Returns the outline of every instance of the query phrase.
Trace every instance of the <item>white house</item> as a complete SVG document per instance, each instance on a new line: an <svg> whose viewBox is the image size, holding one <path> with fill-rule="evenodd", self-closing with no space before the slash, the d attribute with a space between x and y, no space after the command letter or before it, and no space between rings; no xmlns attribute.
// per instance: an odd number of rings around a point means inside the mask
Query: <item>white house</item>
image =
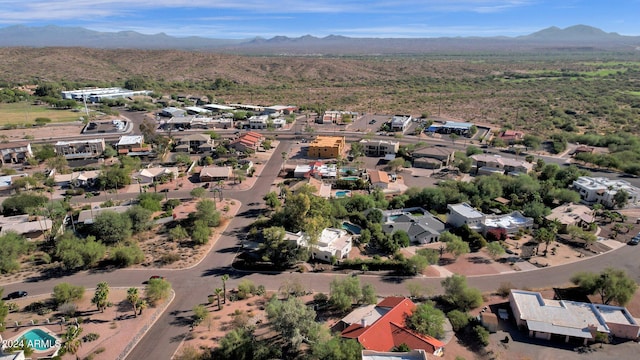
<svg viewBox="0 0 640 360"><path fill-rule="evenodd" d="M377 140L373 139L371 140L363 139L359 141L363 145L364 151L366 156L385 156L391 154L395 155L399 149L399 142L394 141L382 140Z"/></svg>
<svg viewBox="0 0 640 360"><path fill-rule="evenodd" d="M312 258L323 261L331 262L334 257L338 260L347 257L352 248L352 236L346 231L342 229L329 228L325 228L320 235L316 244L311 246ZM294 241L300 246L308 246L308 239L306 235L300 232L296 233L286 232L285 236L285 240Z"/></svg>
<svg viewBox="0 0 640 360"><path fill-rule="evenodd" d="M639 205L640 201L640 189L623 180L613 180L603 177L595 177L581 176L573 182L573 188L578 191L583 203L590 204L598 203L611 208L615 206L614 198L617 192L623 190L628 193L627 206Z"/></svg>
<svg viewBox="0 0 640 360"><path fill-rule="evenodd" d="M179 171L177 167L154 167L143 169L132 176L133 179L139 181L140 184L151 184L156 181L162 178L167 178L171 180L175 180L179 175Z"/></svg>
<svg viewBox="0 0 640 360"><path fill-rule="evenodd" d="M477 210L467 203L453 204L448 205L447 223L455 227L459 227L465 225L474 230L485 234L488 230L501 228L510 234L517 232L521 228L531 229L533 226L533 218L523 216L520 212L516 211L509 214L501 215L487 215Z"/></svg>
<svg viewBox="0 0 640 360"><path fill-rule="evenodd" d="M611 334L619 338L637 340L639 333L640 327L625 307L569 301L545 299L537 292L512 289L509 296L509 302L517 325L528 330L530 337L550 340L555 339L568 342L572 339L582 341L585 345L590 341L594 341L597 333Z"/></svg>

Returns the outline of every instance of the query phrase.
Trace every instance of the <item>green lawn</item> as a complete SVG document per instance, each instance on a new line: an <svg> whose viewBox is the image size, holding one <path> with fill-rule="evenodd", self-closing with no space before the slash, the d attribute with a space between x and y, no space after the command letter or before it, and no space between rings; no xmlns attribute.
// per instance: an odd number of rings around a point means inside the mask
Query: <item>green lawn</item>
<svg viewBox="0 0 640 360"><path fill-rule="evenodd" d="M46 106L39 106L26 102L22 102L20 103L4 103L0 104L0 126L11 124L34 124L36 118L41 117L50 118L54 122L68 122L77 120L84 114L81 112L74 112L70 110L58 110L50 108Z"/></svg>

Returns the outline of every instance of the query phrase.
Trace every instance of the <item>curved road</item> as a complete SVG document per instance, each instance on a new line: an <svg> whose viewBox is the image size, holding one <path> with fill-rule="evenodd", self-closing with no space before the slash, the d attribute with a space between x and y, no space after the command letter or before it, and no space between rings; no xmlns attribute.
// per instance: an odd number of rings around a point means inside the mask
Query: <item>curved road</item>
<svg viewBox="0 0 640 360"><path fill-rule="evenodd" d="M282 165L283 159L279 156L272 156L252 189L244 191L225 190L224 198L232 198L243 202L239 212L231 221L210 252L197 266L182 270L124 269L109 271L90 271L49 279L32 279L28 282L5 285L5 293L17 290L26 290L33 294L50 293L54 285L62 281L93 288L99 281L106 281L112 286L135 286L145 281L152 275L163 275L171 282L176 293L174 300L129 355L126 359L169 359L189 330L191 310L195 305L204 303L216 287L221 287L220 275L229 274L228 289L235 287L239 281L246 278L263 285L270 290L277 290L284 280L296 278L307 288L328 293L330 281L336 276L348 276L325 273L251 273L234 270L230 266L239 247L239 235L246 233L249 226L262 210L262 196L268 192ZM626 270L636 281L640 283L640 247L625 246L620 249L579 262L532 271L507 273L498 275L469 277L469 284L485 291L496 290L502 282L510 282L516 287L538 288L566 284L571 275L580 271L598 271L610 266ZM380 295L407 294L405 280L419 281L439 293L441 278L403 278L368 275L361 277L363 283L372 283ZM290 148L292 141L282 141L273 154L278 154ZM181 192L173 195L188 195Z"/></svg>

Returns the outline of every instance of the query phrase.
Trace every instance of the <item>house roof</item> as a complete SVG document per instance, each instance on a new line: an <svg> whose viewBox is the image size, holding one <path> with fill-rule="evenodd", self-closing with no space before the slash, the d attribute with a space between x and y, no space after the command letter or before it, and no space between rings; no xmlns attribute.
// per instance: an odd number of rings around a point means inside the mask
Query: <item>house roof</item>
<svg viewBox="0 0 640 360"><path fill-rule="evenodd" d="M362 360L427 360L428 358L426 352L423 350L414 350L407 352L380 352L369 350L362 350Z"/></svg>
<svg viewBox="0 0 640 360"><path fill-rule="evenodd" d="M6 143L0 143L0 150L9 149L25 148L30 144L27 142L8 142Z"/></svg>
<svg viewBox="0 0 640 360"><path fill-rule="evenodd" d="M390 182L389 177L387 172L376 170L372 170L374 171L369 171L369 175L370 181L372 184L379 183L383 183L387 184Z"/></svg>
<svg viewBox="0 0 640 360"><path fill-rule="evenodd" d="M521 290L511 289L511 304L519 310L521 320L525 320L529 330L592 339L593 337L590 327L599 332L609 333L610 330L602 313L603 309L606 313L621 312L626 315L614 318L610 322L628 325L638 325L625 308L611 306L569 301L543 299L540 293Z"/></svg>
<svg viewBox="0 0 640 360"><path fill-rule="evenodd" d="M202 177L204 176L207 177L219 178L224 177L230 177L232 173L232 171L231 167L208 166L202 168L199 176Z"/></svg>
<svg viewBox="0 0 640 360"><path fill-rule="evenodd" d="M418 157L435 157L439 158L443 157L447 157L453 154L455 151L440 147L427 147L425 148L419 149L413 152L411 156Z"/></svg>
<svg viewBox="0 0 640 360"><path fill-rule="evenodd" d="M180 142L200 141L205 141L203 142L211 141L211 137L209 135L205 134L198 133L196 134L191 134L184 136L180 138Z"/></svg>
<svg viewBox="0 0 640 360"><path fill-rule="evenodd" d="M569 203L557 207L553 209L551 213L545 218L550 221L558 220L561 224L566 225L574 225L582 221L586 223L591 223L594 221L593 210L585 205Z"/></svg>
<svg viewBox="0 0 640 360"><path fill-rule="evenodd" d="M143 143L143 136L141 135L123 135L119 140L117 144L117 146L125 146L141 144Z"/></svg>
<svg viewBox="0 0 640 360"><path fill-rule="evenodd" d="M389 351L394 347L404 343L413 349L422 349L430 353L434 353L438 349L444 346L442 342L430 336L423 336L405 328L405 318L412 313L416 306L410 299L399 297L389 297L380 302L376 307L387 308L391 308L373 323L369 324L365 321L358 323L353 323L342 332L341 337L356 339L366 350Z"/></svg>

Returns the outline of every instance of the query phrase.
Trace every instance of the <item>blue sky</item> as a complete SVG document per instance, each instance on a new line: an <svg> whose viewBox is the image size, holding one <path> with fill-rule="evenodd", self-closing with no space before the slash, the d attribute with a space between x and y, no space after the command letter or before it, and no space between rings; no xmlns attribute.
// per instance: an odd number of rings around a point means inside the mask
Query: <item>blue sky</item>
<svg viewBox="0 0 640 360"><path fill-rule="evenodd" d="M525 35L551 26L566 27L578 24L590 25L608 32L617 32L623 35L640 35L640 0L369 0L321 0L311 1L297 0L110 0L0 0L0 27L19 24L35 26L47 25L80 26L99 31L117 31L132 30L147 34L164 33L174 36L200 36L214 38L244 39L259 36L267 38L279 35L294 37L310 34L321 37L333 34L356 37L406 37L509 36Z"/></svg>

